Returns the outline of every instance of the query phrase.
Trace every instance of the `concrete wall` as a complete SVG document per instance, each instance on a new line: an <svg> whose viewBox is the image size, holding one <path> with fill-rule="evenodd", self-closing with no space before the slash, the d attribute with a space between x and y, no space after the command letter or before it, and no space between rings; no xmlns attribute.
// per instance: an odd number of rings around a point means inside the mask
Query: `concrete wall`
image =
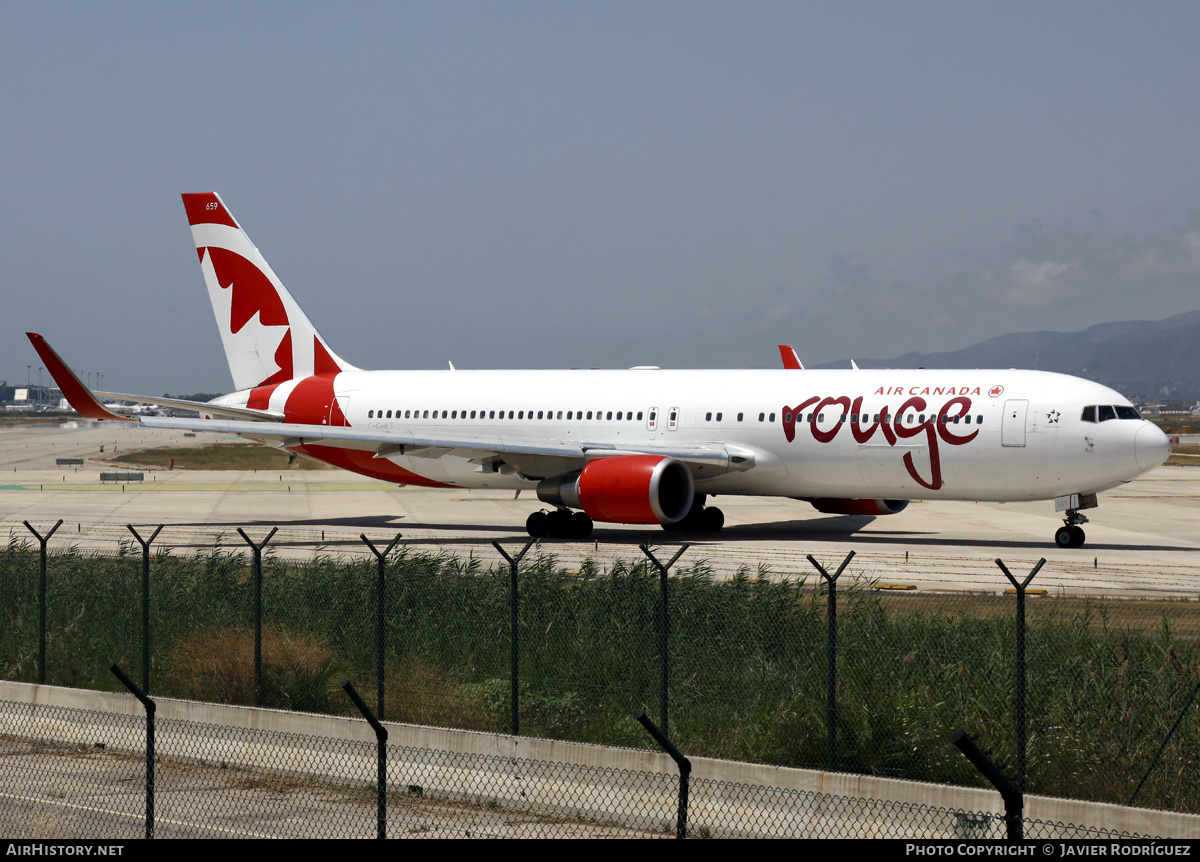
<svg viewBox="0 0 1200 862"><path fill-rule="evenodd" d="M657 752L388 722L389 745L496 758L481 784L492 797L511 783L513 797L528 801L538 786L503 766L516 760L674 776L678 770L669 756ZM854 799L999 813L1004 811L998 792L858 775L789 768L697 757L692 759L694 778L768 788L806 791ZM365 720L157 698L158 718L240 729L267 731L373 744L376 739ZM1027 795L1025 817L1147 835L1183 838L1200 838L1200 816ZM132 695L0 681L0 700L33 705L36 726L38 704L142 717L143 707ZM218 756L202 734L159 733L159 751L174 747L175 755L211 761L245 757L245 765L263 766L264 753L246 748L236 755L225 740ZM462 771L440 777L427 757L420 761L389 763L389 783L396 787L418 782L409 779L419 773L424 784L432 781L462 790ZM351 775L345 758L329 755L321 765L308 752L302 757L281 743L269 762L287 764L290 758L303 760L302 771L309 772L318 764L340 778L373 780L373 774ZM568 770L553 783L555 805L574 798L581 805L597 791L580 772L578 781L570 780ZM718 792L696 799L691 822L702 823L707 806L715 822L727 822L728 806L746 806L746 799L722 802ZM92 743L105 740L89 738L104 733L102 725L36 728L63 742ZM645 804L671 812L671 798L659 799L655 790ZM770 794L761 795L761 805L769 806Z"/></svg>

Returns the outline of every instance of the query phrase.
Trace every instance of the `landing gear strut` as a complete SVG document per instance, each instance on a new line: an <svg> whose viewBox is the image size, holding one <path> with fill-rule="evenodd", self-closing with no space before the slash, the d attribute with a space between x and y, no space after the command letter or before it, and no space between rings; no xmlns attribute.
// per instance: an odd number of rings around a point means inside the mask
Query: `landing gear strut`
<svg viewBox="0 0 1200 862"><path fill-rule="evenodd" d="M1082 547L1085 541L1085 532L1078 524L1088 522L1088 518L1075 510L1068 510L1064 519L1065 525L1057 530L1055 534L1056 545L1061 548L1077 548Z"/></svg>
<svg viewBox="0 0 1200 862"><path fill-rule="evenodd" d="M662 525L664 530L674 532L687 532L714 533L720 531L724 525L724 517L720 508L703 506L707 495L697 494L687 515L679 521Z"/></svg>
<svg viewBox="0 0 1200 862"><path fill-rule="evenodd" d="M529 535L534 538L554 538L583 539L589 537L593 530L593 521L586 513L563 508L551 512L541 511L532 513L527 519L526 528Z"/></svg>

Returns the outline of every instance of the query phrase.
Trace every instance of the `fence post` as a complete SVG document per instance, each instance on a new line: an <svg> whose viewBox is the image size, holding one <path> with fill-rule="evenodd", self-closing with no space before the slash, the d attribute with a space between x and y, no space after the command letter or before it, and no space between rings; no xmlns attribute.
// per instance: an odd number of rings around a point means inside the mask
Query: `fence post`
<svg viewBox="0 0 1200 862"><path fill-rule="evenodd" d="M680 773L680 780L677 816L677 840L686 839L689 788L691 767L690 761L676 749L666 736L665 732L654 725L643 711L634 716L635 720L642 724L660 746L669 754L679 767Z"/></svg>
<svg viewBox="0 0 1200 862"><path fill-rule="evenodd" d="M277 531L277 527L273 527L261 544L255 544L240 527L236 530L253 551L254 599L253 607L254 621L254 672L255 706L262 706L263 687L262 644L262 577L261 552Z"/></svg>
<svg viewBox="0 0 1200 862"><path fill-rule="evenodd" d="M831 772L835 769L836 755L836 639L837 633L836 610L836 582L855 555L855 551L851 550L832 577L811 554L806 557L828 584L827 597L827 726L828 768Z"/></svg>
<svg viewBox="0 0 1200 862"><path fill-rule="evenodd" d="M951 741L1001 794L1004 802L1008 840L1023 840L1023 793L1022 788L1015 786L975 743L965 730L959 730L951 737Z"/></svg>
<svg viewBox="0 0 1200 862"><path fill-rule="evenodd" d="M386 824L387 810L386 793L387 785L386 762L386 744L388 737L387 731L361 698L348 679L341 681L340 686L366 719L376 735L377 747L377 839L386 840Z"/></svg>
<svg viewBox="0 0 1200 862"><path fill-rule="evenodd" d="M660 722L664 739L668 732L669 706L668 694L669 690L669 656L668 571L689 547L690 543L683 543L669 562L664 565L656 558L645 544L639 546L642 551L658 568L660 577L659 623L660 679Z"/></svg>
<svg viewBox="0 0 1200 862"><path fill-rule="evenodd" d="M148 539L144 540L131 524L127 524L127 528L142 546L142 689L148 694L150 690L150 588L149 579L150 557L149 549L151 544L164 527L160 524Z"/></svg>
<svg viewBox="0 0 1200 862"><path fill-rule="evenodd" d="M360 538L370 549L377 559L377 597L376 620L376 665L377 687L377 708L379 719L385 719L385 696L384 687L385 661L384 656L385 622L386 558L401 538L402 534L398 533L384 551L380 552L365 534L360 534Z"/></svg>
<svg viewBox="0 0 1200 862"><path fill-rule="evenodd" d="M122 670L116 663L110 663L107 668L141 701L146 711L146 782L145 805L145 837L151 840L154 836L155 752L155 721L156 705Z"/></svg>
<svg viewBox="0 0 1200 862"><path fill-rule="evenodd" d="M996 563L1016 589L1017 599L1017 670L1016 693L1017 747L1018 773L1017 778L1017 786L1023 792L1026 786L1026 757L1027 735L1026 700L1026 672L1025 641L1026 627L1025 606L1026 588L1033 578L1047 561L1042 557L1022 583L1018 583L1000 559L995 559Z"/></svg>
<svg viewBox="0 0 1200 862"><path fill-rule="evenodd" d="M518 651L519 639L519 620L518 565L537 539L530 539L515 557L509 555L497 541L491 543L510 565L510 675L511 687L510 702L511 708L510 731L512 735L519 735L519 655Z"/></svg>
<svg viewBox="0 0 1200 862"><path fill-rule="evenodd" d="M22 522L38 540L40 544L39 616L39 635L38 680L39 684L46 684L47 598L47 543L63 522L60 518L44 537L26 520Z"/></svg>

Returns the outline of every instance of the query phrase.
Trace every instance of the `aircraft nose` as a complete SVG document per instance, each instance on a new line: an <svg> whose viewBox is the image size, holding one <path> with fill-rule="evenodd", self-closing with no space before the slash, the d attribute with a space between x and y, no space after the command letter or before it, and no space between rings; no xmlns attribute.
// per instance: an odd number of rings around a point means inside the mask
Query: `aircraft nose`
<svg viewBox="0 0 1200 862"><path fill-rule="evenodd" d="M1135 439L1135 458L1140 469L1148 471L1162 464L1171 453L1171 445L1169 439L1158 427L1147 422L1137 433Z"/></svg>

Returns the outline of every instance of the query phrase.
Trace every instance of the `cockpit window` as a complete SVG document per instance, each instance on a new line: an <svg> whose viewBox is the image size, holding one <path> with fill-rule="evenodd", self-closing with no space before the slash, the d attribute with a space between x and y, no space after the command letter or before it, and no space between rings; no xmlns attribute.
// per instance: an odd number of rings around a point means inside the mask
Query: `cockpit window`
<svg viewBox="0 0 1200 862"><path fill-rule="evenodd" d="M1083 408L1081 420L1085 422L1089 422L1093 423L1096 422L1096 418L1095 414L1096 408L1095 406L1087 406Z"/></svg>
<svg viewBox="0 0 1200 862"><path fill-rule="evenodd" d="M1102 405L1097 408L1098 414L1098 420L1101 422L1109 420L1116 419L1116 412L1114 406Z"/></svg>
<svg viewBox="0 0 1200 862"><path fill-rule="evenodd" d="M1115 407L1118 419L1141 419L1140 415L1135 408L1128 406L1121 406L1119 405Z"/></svg>

